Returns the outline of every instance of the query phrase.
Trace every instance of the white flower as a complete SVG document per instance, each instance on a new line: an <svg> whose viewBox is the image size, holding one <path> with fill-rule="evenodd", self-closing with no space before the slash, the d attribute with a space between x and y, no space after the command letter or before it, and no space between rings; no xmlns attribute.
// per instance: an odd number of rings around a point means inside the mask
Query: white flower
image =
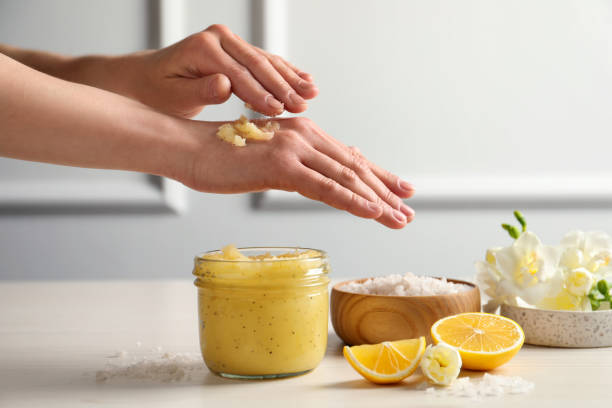
<svg viewBox="0 0 612 408"><path fill-rule="evenodd" d="M595 281L593 274L584 268L576 268L566 274L565 281L565 287L568 292L573 295L580 297L588 295Z"/></svg>
<svg viewBox="0 0 612 408"><path fill-rule="evenodd" d="M591 310L591 303L588 295L599 280L612 278L612 239L608 234L601 232L572 231L563 237L560 247L556 248L543 245L536 235L530 232L522 233L512 246L501 248L493 248L487 251L486 259L476 264L477 272L476 281L490 300L485 306L485 311L493 312L502 303L517 305L527 305L540 308L559 310Z"/></svg>
<svg viewBox="0 0 612 408"><path fill-rule="evenodd" d="M612 275L612 267L610 264L612 257L612 239L607 233L596 231L587 232L579 231L572 231L564 236L561 241L561 245L563 253L561 257L560 265L566 273L577 268L583 268L602 277Z"/></svg>
<svg viewBox="0 0 612 408"><path fill-rule="evenodd" d="M432 383L440 385L450 385L458 376L460 372L462 364L461 356L455 348L443 343L440 343L434 346L429 345L422 357L420 364L421 370Z"/></svg>
<svg viewBox="0 0 612 408"><path fill-rule="evenodd" d="M484 307L485 312L495 312L501 303L505 303L507 300L502 293L498 292L498 284L501 279L501 273L497 270L496 265L495 253L503 248L500 247L488 249L486 253L485 261L477 261L475 265L477 270L476 281L482 291L490 300Z"/></svg>
<svg viewBox="0 0 612 408"><path fill-rule="evenodd" d="M501 303L518 304L522 301L534 306L538 304L545 298L559 291L562 286L562 279L558 268L559 258L559 251L553 247L543 245L539 238L533 233L528 231L521 234L510 247L490 249L487 253L487 260L476 264L477 272L476 280L483 290L491 299L485 308L491 310Z"/></svg>
<svg viewBox="0 0 612 408"><path fill-rule="evenodd" d="M542 302L543 307L553 309L576 310L591 310L591 305L587 296L598 280L612 277L612 267L610 263L612 256L612 239L607 233L595 231L590 232L572 231L564 236L561 241L561 255L559 263L559 269L563 276L563 286L558 293Z"/></svg>

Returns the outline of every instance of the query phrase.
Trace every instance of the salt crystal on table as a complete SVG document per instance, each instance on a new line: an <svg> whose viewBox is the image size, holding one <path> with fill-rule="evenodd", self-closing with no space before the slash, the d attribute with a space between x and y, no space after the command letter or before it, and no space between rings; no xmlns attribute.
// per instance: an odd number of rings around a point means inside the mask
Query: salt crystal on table
<svg viewBox="0 0 612 408"><path fill-rule="evenodd" d="M200 354L166 352L160 355L147 355L134 358L130 363L114 364L108 363L105 368L96 372L96 381L101 383L115 379L148 381L159 382L171 382L190 381L196 377L202 377L207 370L203 362Z"/></svg>
<svg viewBox="0 0 612 408"><path fill-rule="evenodd" d="M510 377L485 373L483 377L471 379L470 377L463 377L456 380L448 387L441 387L431 388L432 391L427 390L427 394L439 396L450 396L476 399L480 399L490 397L498 397L509 394L519 394L526 393L534 389L534 384L520 377Z"/></svg>
<svg viewBox="0 0 612 408"><path fill-rule="evenodd" d="M136 351L131 354L126 351L120 351L108 356L105 367L95 373L95 380L100 383L116 380L122 381L129 380L160 382L173 382L196 381L204 376L207 370L200 353L186 353L166 351L159 345L146 352ZM136 347L141 349L143 343L137 340ZM125 358L130 354L131 359Z"/></svg>
<svg viewBox="0 0 612 408"><path fill-rule="evenodd" d="M128 352L124 350L122 351L118 351L113 354L108 356L108 358L125 358L128 354Z"/></svg>

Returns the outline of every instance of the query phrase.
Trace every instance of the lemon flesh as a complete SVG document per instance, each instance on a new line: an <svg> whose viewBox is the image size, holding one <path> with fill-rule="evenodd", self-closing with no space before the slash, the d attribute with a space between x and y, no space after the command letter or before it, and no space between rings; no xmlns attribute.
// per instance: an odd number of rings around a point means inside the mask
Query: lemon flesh
<svg viewBox="0 0 612 408"><path fill-rule="evenodd" d="M396 383L413 374L417 367L425 350L426 342L424 336L416 339L401 340L390 342L385 342L373 345L345 346L343 350L343 354L352 367L365 378L372 382L380 384L391 383Z"/></svg>
<svg viewBox="0 0 612 408"><path fill-rule="evenodd" d="M514 321L502 316L485 313L463 313L444 318L434 323L431 329L432 338L436 344L443 343L456 348L460 354L464 368L475 370L489 370L498 367L512 359L524 344L524 334L522 328Z"/></svg>

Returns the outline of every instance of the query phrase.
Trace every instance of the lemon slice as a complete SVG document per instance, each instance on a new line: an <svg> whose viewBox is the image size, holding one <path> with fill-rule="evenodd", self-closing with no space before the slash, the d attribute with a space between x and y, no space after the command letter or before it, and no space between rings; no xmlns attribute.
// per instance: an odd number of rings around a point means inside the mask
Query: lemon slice
<svg viewBox="0 0 612 408"><path fill-rule="evenodd" d="M425 350L426 342L424 336L416 339L401 340L389 342L389 341L373 345L345 346L342 353L354 369L367 379L375 383L381 384L398 382L411 375L416 369Z"/></svg>
<svg viewBox="0 0 612 408"><path fill-rule="evenodd" d="M438 320L431 328L431 335L436 344L443 343L454 347L458 350L462 360L462 364L464 368L475 370L488 370L498 367L512 359L522 346L524 342L524 334L522 328L514 321L502 316L485 313L463 313Z"/></svg>

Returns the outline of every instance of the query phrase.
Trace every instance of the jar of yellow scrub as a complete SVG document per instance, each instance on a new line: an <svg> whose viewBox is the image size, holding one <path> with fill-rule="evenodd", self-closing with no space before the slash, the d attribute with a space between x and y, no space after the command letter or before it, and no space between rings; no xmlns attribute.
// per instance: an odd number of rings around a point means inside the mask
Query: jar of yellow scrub
<svg viewBox="0 0 612 408"><path fill-rule="evenodd" d="M196 257L193 272L198 293L199 329L201 350L205 362L210 370L224 377L254 379L285 377L302 374L315 368L323 358L326 349L328 328L328 260L324 251L299 248L243 248L239 250L231 245L220 251L212 251Z"/></svg>

